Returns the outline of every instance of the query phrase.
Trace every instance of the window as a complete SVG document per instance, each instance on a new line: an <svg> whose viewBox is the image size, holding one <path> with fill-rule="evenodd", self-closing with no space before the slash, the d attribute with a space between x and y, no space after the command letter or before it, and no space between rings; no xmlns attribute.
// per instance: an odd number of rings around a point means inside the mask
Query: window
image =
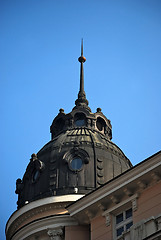
<svg viewBox="0 0 161 240"><path fill-rule="evenodd" d="M137 202L138 194L135 194L131 196L122 201L121 201L113 206L114 207L109 208L105 211L103 212L102 216L105 216L106 226L110 226L111 225L111 221L112 219L113 231L113 238L114 240L118 239L119 240L123 232L125 232L125 233L130 231L130 228L133 224L133 212L137 210Z"/></svg>
<svg viewBox="0 0 161 240"><path fill-rule="evenodd" d="M96 123L97 129L102 132L103 131L105 130L106 123L105 122L102 118L98 117Z"/></svg>
<svg viewBox="0 0 161 240"><path fill-rule="evenodd" d="M34 184L38 179L40 176L40 171L39 170L36 170L33 172L32 181Z"/></svg>
<svg viewBox="0 0 161 240"><path fill-rule="evenodd" d="M84 165L88 164L89 162L89 157L88 153L84 150L80 148L76 146L77 147L75 147L69 151L66 152L63 157L64 162L68 164L68 168L75 173L77 173L82 170L83 170Z"/></svg>
<svg viewBox="0 0 161 240"><path fill-rule="evenodd" d="M81 158L79 157L77 157L73 159L70 163L71 169L75 171L79 171L82 167L83 163Z"/></svg>
<svg viewBox="0 0 161 240"><path fill-rule="evenodd" d="M82 113L76 113L74 117L75 126L80 127L87 125L86 124L86 118L84 114Z"/></svg>
<svg viewBox="0 0 161 240"><path fill-rule="evenodd" d="M129 209L128 209L122 212L115 216L115 227L116 233L115 231L116 239L118 239L120 237L123 232L128 230L133 224L132 217L132 208L131 208Z"/></svg>
<svg viewBox="0 0 161 240"><path fill-rule="evenodd" d="M75 125L78 127L84 126L85 124L85 119L78 119L75 121Z"/></svg>

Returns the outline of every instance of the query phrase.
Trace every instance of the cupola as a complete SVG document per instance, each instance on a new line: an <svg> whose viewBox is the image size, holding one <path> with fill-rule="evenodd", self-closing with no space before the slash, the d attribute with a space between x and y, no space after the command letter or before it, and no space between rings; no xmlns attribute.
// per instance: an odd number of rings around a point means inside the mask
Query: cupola
<svg viewBox="0 0 161 240"><path fill-rule="evenodd" d="M18 209L30 202L40 199L52 196L59 196L73 194L80 194L84 195L93 190L101 186L108 181L114 178L132 167L132 164L119 147L111 141L112 137L112 126L110 121L102 112L101 108L97 108L96 112L92 113L88 105L88 101L84 90L84 69L83 69L86 59L83 55L83 42L82 40L81 51L81 56L77 59L80 63L80 87L77 100L75 101L75 105L70 113L65 113L64 109L60 109L58 114L53 121L50 128L51 136L51 140L44 146L40 150L37 154L32 154L30 161L22 180L18 178L16 185L16 192L18 195Z"/></svg>

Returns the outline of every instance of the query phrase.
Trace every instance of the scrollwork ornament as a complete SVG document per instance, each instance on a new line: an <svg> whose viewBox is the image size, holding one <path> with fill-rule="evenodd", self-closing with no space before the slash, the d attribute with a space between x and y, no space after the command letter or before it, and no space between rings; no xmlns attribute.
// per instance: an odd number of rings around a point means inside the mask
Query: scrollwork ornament
<svg viewBox="0 0 161 240"><path fill-rule="evenodd" d="M61 226L60 228L50 229L49 229L47 233L51 240L63 240L64 238L63 228Z"/></svg>

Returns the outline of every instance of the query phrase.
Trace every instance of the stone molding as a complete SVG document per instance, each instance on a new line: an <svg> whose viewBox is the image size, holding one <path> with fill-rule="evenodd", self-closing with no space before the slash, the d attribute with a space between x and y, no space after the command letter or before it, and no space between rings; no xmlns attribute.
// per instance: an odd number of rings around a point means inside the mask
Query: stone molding
<svg viewBox="0 0 161 240"><path fill-rule="evenodd" d="M110 208L103 212L102 216L104 216L106 220L106 226L109 226L111 223L111 214L112 214L117 211L121 208L122 209L127 207L125 206L131 206L133 211L136 211L137 209L137 202L138 194L136 194L123 201L115 205L114 207Z"/></svg>
<svg viewBox="0 0 161 240"><path fill-rule="evenodd" d="M33 239L33 236L39 236L40 234L40 240L41 238L41 233L46 233L46 236L50 236L52 240L63 240L63 235L61 235L61 230L57 231L55 230L62 229L62 226L74 226L78 225L78 222L74 219L68 215L60 215L58 216L52 216L42 219L32 222L26 225L20 229L13 235L6 238L8 240L12 239L13 240L17 240L24 239L22 240L29 239ZM58 237L56 236L60 237L62 238L55 238L53 237Z"/></svg>
<svg viewBox="0 0 161 240"><path fill-rule="evenodd" d="M6 227L6 234L10 236L14 234L18 229L20 225L21 225L28 219L32 218L32 217L37 215L41 213L45 213L47 211L57 209L62 209L63 214L68 213L68 212L65 208L68 204L79 199L85 195L72 194L74 195L72 195L56 196L42 199L26 204L25 206L18 210L14 212L8 221ZM63 210L64 208L64 212Z"/></svg>

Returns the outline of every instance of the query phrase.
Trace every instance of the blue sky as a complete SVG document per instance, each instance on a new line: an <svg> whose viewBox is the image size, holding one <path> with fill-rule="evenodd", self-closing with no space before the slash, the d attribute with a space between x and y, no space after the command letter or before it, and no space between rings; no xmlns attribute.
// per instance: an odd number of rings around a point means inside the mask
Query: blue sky
<svg viewBox="0 0 161 240"><path fill-rule="evenodd" d="M88 61L84 64L85 76L85 89L87 98L92 111L95 112L97 107L101 107L103 112L111 121L113 129L113 141L121 148L134 165L138 163L160 150L161 136L161 113L160 109L161 101L161 0L137 0L133 1L125 0L81 0L83 1L30 0L0 0L0 54L1 124L1 173L0 177L1 189L1 204L0 239L5 239L4 234L5 224L12 212L16 210L17 195L14 193L16 178L22 178L32 153L36 153L42 146L50 140L49 128L53 119L57 114L60 108L64 108L66 113L70 112L73 107L79 88L79 63L77 59L80 55L80 45L82 36L84 40L84 55Z"/></svg>

